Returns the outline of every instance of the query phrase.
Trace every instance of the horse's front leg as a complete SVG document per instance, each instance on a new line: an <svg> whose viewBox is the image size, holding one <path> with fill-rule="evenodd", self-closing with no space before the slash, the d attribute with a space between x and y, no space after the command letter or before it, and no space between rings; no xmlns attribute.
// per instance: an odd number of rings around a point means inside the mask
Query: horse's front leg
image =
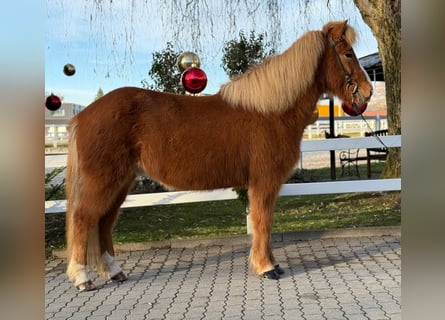
<svg viewBox="0 0 445 320"><path fill-rule="evenodd" d="M252 245L250 253L250 262L253 269L258 275L271 279L279 279L281 274L284 272L276 262L272 252L271 238L271 234L273 222L273 212L275 201L279 190L272 192L269 190L249 188L249 214L251 215L252 227Z"/></svg>

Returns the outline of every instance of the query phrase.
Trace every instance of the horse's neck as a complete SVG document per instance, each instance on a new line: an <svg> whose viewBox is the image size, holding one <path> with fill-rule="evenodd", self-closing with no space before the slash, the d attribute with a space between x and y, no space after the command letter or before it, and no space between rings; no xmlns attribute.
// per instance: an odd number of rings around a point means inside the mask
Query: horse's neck
<svg viewBox="0 0 445 320"><path fill-rule="evenodd" d="M312 117L318 101L324 90L319 83L313 83L304 94L299 97L295 102L292 107L283 116L284 119L289 119L290 121L289 126L300 127L302 123L307 124Z"/></svg>

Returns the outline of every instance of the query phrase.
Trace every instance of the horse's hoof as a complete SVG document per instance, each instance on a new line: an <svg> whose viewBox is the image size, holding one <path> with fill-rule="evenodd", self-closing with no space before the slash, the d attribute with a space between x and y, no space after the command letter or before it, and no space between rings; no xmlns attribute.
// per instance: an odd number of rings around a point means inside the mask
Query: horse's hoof
<svg viewBox="0 0 445 320"><path fill-rule="evenodd" d="M79 292L90 291L97 289L91 280L87 280L89 281L80 284L76 286L76 287Z"/></svg>
<svg viewBox="0 0 445 320"><path fill-rule="evenodd" d="M117 282L122 282L128 279L128 278L122 271L118 273L117 274L110 278L110 280Z"/></svg>
<svg viewBox="0 0 445 320"><path fill-rule="evenodd" d="M285 273L284 269L283 269L278 265L280 264L278 264L274 266L274 271L278 274L280 275Z"/></svg>
<svg viewBox="0 0 445 320"><path fill-rule="evenodd" d="M263 278L272 279L272 280L276 280L280 279L280 275L274 270L276 269L272 269L272 270L265 272L262 274Z"/></svg>

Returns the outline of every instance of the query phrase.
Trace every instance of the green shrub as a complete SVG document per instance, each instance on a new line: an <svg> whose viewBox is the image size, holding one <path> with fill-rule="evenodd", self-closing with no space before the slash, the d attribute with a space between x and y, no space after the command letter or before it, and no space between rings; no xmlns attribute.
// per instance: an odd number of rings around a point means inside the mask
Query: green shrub
<svg viewBox="0 0 445 320"><path fill-rule="evenodd" d="M64 171L66 167L62 167L56 168L49 172L45 174L45 201L50 200L63 199L67 198L65 196L65 178L63 178L62 182L58 183L52 183L52 182L56 176L57 176Z"/></svg>

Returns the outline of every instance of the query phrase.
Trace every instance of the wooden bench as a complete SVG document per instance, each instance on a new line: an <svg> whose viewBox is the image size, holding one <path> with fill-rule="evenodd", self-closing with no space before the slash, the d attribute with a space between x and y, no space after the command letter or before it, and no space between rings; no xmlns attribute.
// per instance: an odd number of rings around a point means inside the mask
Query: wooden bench
<svg viewBox="0 0 445 320"><path fill-rule="evenodd" d="M344 176L345 174L352 175L351 165L354 165L356 176L360 177L358 166L359 161L367 161L367 177L371 179L371 161L375 160L384 161L387 159L388 150L385 146L381 148L366 148L366 155L360 155L360 149L350 150L352 149L341 151L339 155L340 162L342 169L341 175ZM386 136L388 133L388 129L370 132L366 132L365 135L366 137L375 136Z"/></svg>

